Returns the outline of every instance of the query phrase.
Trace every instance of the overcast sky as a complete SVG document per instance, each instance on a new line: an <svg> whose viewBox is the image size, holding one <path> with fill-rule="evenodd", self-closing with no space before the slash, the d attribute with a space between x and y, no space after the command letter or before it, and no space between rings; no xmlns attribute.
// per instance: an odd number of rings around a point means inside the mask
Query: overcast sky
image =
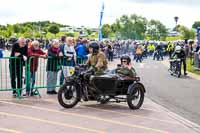
<svg viewBox="0 0 200 133"><path fill-rule="evenodd" d="M0 0L0 24L15 23L30 21L39 21L48 20L70 25L77 26L83 26L81 25L92 27L98 27L102 0ZM140 0L104 0L105 6L103 23L112 23L118 18L122 15L125 14L129 15L135 13L143 16L150 20L150 19L154 19L159 20L169 28L174 27L175 23L173 18L176 16L180 17L179 23L188 27L192 27L193 22L200 20L200 0Z"/></svg>

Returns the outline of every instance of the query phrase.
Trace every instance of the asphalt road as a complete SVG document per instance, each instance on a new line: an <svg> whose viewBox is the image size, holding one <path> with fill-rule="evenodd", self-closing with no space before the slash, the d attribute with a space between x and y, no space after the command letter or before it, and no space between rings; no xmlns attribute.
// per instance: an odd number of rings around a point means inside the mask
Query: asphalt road
<svg viewBox="0 0 200 133"><path fill-rule="evenodd" d="M168 69L162 62L158 61L153 61L149 59L144 61L142 64L139 64L135 63L136 68L138 73L141 77L142 81L145 85L147 90L147 96L155 102L180 115L200 125L200 81L192 78L191 78L189 74L187 77L177 78L172 76L168 73Z"/></svg>

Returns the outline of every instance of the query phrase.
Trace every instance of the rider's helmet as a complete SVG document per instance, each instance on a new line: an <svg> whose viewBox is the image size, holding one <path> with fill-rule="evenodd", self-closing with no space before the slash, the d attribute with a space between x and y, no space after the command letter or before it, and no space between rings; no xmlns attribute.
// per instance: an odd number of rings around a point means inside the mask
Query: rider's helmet
<svg viewBox="0 0 200 133"><path fill-rule="evenodd" d="M91 42L89 46L89 48L92 48L93 49L93 53L98 53L99 51L99 47L98 43L94 42Z"/></svg>
<svg viewBox="0 0 200 133"><path fill-rule="evenodd" d="M121 62L121 65L125 59L127 62L128 65L131 61L131 58L127 55L125 55L120 58Z"/></svg>
<svg viewBox="0 0 200 133"><path fill-rule="evenodd" d="M178 53L180 53L182 48L180 47L182 46L177 45L175 48L175 52Z"/></svg>

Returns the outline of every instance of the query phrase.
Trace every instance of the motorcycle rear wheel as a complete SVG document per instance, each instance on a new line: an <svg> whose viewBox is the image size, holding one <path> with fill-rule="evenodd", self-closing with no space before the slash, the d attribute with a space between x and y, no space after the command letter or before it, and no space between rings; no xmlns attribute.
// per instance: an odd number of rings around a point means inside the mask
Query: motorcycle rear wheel
<svg viewBox="0 0 200 133"><path fill-rule="evenodd" d="M80 100L80 93L77 89L77 88L74 84L70 83L66 83L59 89L58 94L58 100L59 104L65 108L73 108ZM72 102L69 101L71 100Z"/></svg>

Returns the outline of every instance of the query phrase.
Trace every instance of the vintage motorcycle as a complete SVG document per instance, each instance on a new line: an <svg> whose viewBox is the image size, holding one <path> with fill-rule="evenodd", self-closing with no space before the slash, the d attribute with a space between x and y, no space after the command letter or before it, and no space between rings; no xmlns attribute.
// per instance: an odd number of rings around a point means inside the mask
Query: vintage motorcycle
<svg viewBox="0 0 200 133"><path fill-rule="evenodd" d="M177 76L179 79L181 76L181 59L171 59L170 62L170 67L168 71L169 71L172 76Z"/></svg>
<svg viewBox="0 0 200 133"><path fill-rule="evenodd" d="M144 95L146 91L145 88L142 83L139 82L141 78L137 77L131 78L122 76L115 74L111 74L110 72L106 72L102 75L95 74L94 71L88 70L87 70L86 66L82 65L82 66L75 67L75 70L73 76L68 79L63 86L59 89L58 94L58 100L60 104L61 105L65 108L71 108L75 106L76 104L82 100L85 101L96 101L102 103L100 104L105 104L109 102L116 102L118 103L123 102L127 102L128 105L130 109L138 109L142 106L144 99Z"/></svg>

